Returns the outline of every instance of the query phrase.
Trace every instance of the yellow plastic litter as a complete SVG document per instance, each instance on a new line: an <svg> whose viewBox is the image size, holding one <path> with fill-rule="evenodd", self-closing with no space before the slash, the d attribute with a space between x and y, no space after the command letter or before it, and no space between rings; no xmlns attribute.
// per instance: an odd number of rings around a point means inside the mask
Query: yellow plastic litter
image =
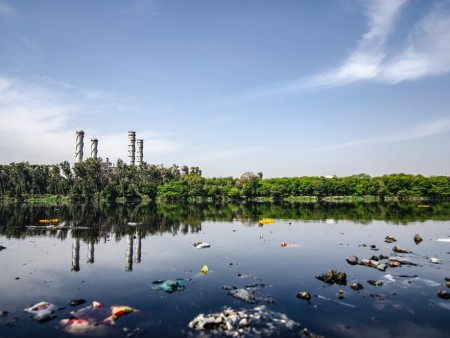
<svg viewBox="0 0 450 338"><path fill-rule="evenodd" d="M111 309L112 314L110 317L106 318L106 321L114 322L116 319L127 314L134 312L134 309L128 306L112 306Z"/></svg>
<svg viewBox="0 0 450 338"><path fill-rule="evenodd" d="M58 221L58 219L43 219L39 220L39 223L57 223Z"/></svg>
<svg viewBox="0 0 450 338"><path fill-rule="evenodd" d="M274 219L266 218L259 221L259 223L263 225L264 224L270 224L274 223Z"/></svg>
<svg viewBox="0 0 450 338"><path fill-rule="evenodd" d="M207 274L209 271L209 269L207 265L204 265L201 270L200 272L204 274Z"/></svg>

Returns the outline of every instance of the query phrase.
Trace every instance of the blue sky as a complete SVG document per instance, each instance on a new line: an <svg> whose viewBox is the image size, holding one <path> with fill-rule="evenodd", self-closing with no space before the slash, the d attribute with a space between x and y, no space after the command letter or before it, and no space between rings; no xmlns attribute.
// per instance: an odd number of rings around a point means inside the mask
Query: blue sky
<svg viewBox="0 0 450 338"><path fill-rule="evenodd" d="M450 0L392 0L368 1L346 0L227 1L209 0L131 0L25 1L0 0L0 163L21 162L52 164L75 159L75 131L81 128L85 133L84 158L90 154L90 138L98 138L98 155L113 162L120 158L128 162L128 131L133 130L144 143L144 161L155 164L199 166L206 177L239 176L246 171L261 172L267 177L369 174L373 176L396 173L450 176Z"/></svg>

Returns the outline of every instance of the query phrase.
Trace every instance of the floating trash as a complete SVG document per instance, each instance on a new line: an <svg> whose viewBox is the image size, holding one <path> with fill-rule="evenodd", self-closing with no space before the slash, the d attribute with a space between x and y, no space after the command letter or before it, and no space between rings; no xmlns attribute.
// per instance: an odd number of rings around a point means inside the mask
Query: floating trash
<svg viewBox="0 0 450 338"><path fill-rule="evenodd" d="M283 247L291 247L298 246L298 244L293 243L281 242L280 246Z"/></svg>
<svg viewBox="0 0 450 338"><path fill-rule="evenodd" d="M158 290L160 289L168 293L172 293L176 291L181 291L185 289L186 288L186 284L185 283L190 280L188 279L178 278L175 280L159 280L153 281L153 284L157 284L158 285L154 288Z"/></svg>
<svg viewBox="0 0 450 338"><path fill-rule="evenodd" d="M284 314L271 311L264 306L259 306L252 309L245 309L235 310L230 308L226 308L221 312L206 314L200 314L193 319L188 325L191 329L199 331L208 331L217 335L223 335L237 337L253 336L262 337L276 335L281 336L285 333L293 330L299 327L299 324L289 318ZM189 335L197 338L198 333Z"/></svg>
<svg viewBox="0 0 450 338"><path fill-rule="evenodd" d="M127 225L130 226L136 226L142 224L138 222L128 222Z"/></svg>
<svg viewBox="0 0 450 338"><path fill-rule="evenodd" d="M90 305L79 310L70 312L71 317L67 319L62 319L60 322L60 328L64 331L76 335L102 336L106 336L111 334L114 327L113 325L118 318L138 310L128 306L116 305L112 306L109 308L104 307L101 303L95 301Z"/></svg>
<svg viewBox="0 0 450 338"><path fill-rule="evenodd" d="M442 242L450 242L450 238L444 238L440 239L435 240L437 241Z"/></svg>
<svg viewBox="0 0 450 338"><path fill-rule="evenodd" d="M266 218L259 220L259 224L263 225L267 224L271 224L274 223L274 219Z"/></svg>
<svg viewBox="0 0 450 338"><path fill-rule="evenodd" d="M46 321L51 319L55 317L55 313L59 308L55 305L45 301L43 301L24 309L24 311L30 313L34 315L33 319L37 320L38 321Z"/></svg>
<svg viewBox="0 0 450 338"><path fill-rule="evenodd" d="M207 265L204 265L200 271L202 274L207 274L209 271L209 269Z"/></svg>
<svg viewBox="0 0 450 338"><path fill-rule="evenodd" d="M239 288L232 286L223 286L222 288L226 290L228 290L227 294L246 303L253 304L257 302L254 292L244 288Z"/></svg>
<svg viewBox="0 0 450 338"><path fill-rule="evenodd" d="M40 218L39 223L44 223L42 224L49 223L57 223L59 220L55 218L56 219L41 219Z"/></svg>
<svg viewBox="0 0 450 338"><path fill-rule="evenodd" d="M194 244L193 244L195 248L199 249L208 248L210 247L210 244L205 242L194 242Z"/></svg>

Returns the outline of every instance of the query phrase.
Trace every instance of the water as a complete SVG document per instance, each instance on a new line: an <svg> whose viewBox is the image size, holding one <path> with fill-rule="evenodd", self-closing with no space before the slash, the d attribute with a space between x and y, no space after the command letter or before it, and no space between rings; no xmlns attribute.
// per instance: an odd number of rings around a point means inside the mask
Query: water
<svg viewBox="0 0 450 338"><path fill-rule="evenodd" d="M0 337L75 337L59 327L60 319L69 318L69 313L97 300L107 308L113 305L126 305L139 310L118 319L115 325L108 327L107 337L197 337L200 333L187 326L197 315L223 311L225 307L250 311L261 304L272 314L284 314L297 325L288 329L282 325L271 331L271 336L296 337L305 328L314 333L328 337L376 336L397 337L447 337L449 328L450 300L441 299L435 294L441 290L449 291L444 280L450 277L450 243L436 241L450 236L449 204L444 203L418 209L417 204L309 204L149 205L2 205L0 212L0 244L7 248L0 252L0 311L8 311L7 315L0 318ZM361 259L379 255L396 256L392 249L396 245L412 251L400 256L414 264L380 271L370 267L347 264L346 257L354 255ZM41 323L32 320L23 309L41 301L47 301L61 308L54 319ZM256 305L229 296L223 286L243 288L254 284ZM348 285L330 285L314 278L329 269L346 272ZM171 293L156 289L155 280L174 280L178 278L185 279L186 289ZM58 218L58 224L70 227L62 230L33 229L43 218ZM310 303L295 296L299 291L308 291L311 295ZM71 299L86 299L86 304L74 307L67 305ZM197 249L192 244L197 241L208 242L211 248ZM262 226L257 221L265 217L273 218L275 223ZM359 282L364 288L358 292L348 286L353 282ZM203 331L203 337L226 336L212 331ZM370 279L383 281L383 285L378 287L366 283ZM424 240L417 246L412 239L417 232ZM398 241L389 245L383 241L388 234ZM210 269L206 275L199 272L205 264ZM432 263L429 258L438 258L439 264ZM242 336L259 336L253 331ZM343 290L343 300L337 296Z"/></svg>

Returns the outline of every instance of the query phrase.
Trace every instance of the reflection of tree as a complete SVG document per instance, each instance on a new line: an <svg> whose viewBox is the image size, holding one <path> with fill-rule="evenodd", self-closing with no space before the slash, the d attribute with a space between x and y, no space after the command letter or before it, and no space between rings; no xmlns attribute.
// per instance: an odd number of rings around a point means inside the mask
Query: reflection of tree
<svg viewBox="0 0 450 338"><path fill-rule="evenodd" d="M88 261L93 259L93 245L114 235L117 241L129 235L136 236L140 239L152 235L186 233L195 233L201 231L201 224L205 221L231 221L237 219L250 226L257 226L259 219L267 217L276 219L295 220L322 221L329 219L355 221L364 224L379 220L400 224L416 221L437 220L450 220L450 202L435 203L426 208L419 208L417 203L305 203L276 202L265 203L187 204L174 203L170 204L63 204L55 205L33 204L1 204L0 209L0 235L10 238L24 238L28 236L41 236L52 237L63 240L70 234L73 238L77 238L89 245ZM31 228L27 226L39 226L39 219L58 218L58 225L63 227L54 229ZM130 227L129 222L137 225Z"/></svg>

